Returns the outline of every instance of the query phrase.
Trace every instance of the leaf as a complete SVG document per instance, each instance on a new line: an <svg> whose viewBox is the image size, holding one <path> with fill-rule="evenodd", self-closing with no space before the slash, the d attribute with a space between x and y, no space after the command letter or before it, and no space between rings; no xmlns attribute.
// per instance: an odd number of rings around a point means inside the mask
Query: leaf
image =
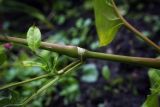
<svg viewBox="0 0 160 107"><path fill-rule="evenodd" d="M159 85L160 81L160 70L156 69L150 69L148 73L150 79L151 87L151 94L153 94L158 93L156 94L160 93L160 83Z"/></svg>
<svg viewBox="0 0 160 107"><path fill-rule="evenodd" d="M56 71L56 65L57 67L59 55L56 53L51 53L50 57L48 58L50 58L49 61L50 68L52 69L52 73Z"/></svg>
<svg viewBox="0 0 160 107"><path fill-rule="evenodd" d="M33 51L34 51L39 48L41 41L41 33L38 27L34 26L30 27L27 33L27 40L29 48Z"/></svg>
<svg viewBox="0 0 160 107"><path fill-rule="evenodd" d="M42 69L46 69L47 66L39 62L29 61L23 61L22 64L27 67L36 67L34 66L41 67Z"/></svg>
<svg viewBox="0 0 160 107"><path fill-rule="evenodd" d="M0 65L2 65L6 60L6 55L4 51L4 49L1 45L0 47Z"/></svg>
<svg viewBox="0 0 160 107"><path fill-rule="evenodd" d="M96 66L93 64L87 64L89 65L85 65L83 68L83 76L81 78L82 81L90 83L95 82L97 81L98 77L98 72Z"/></svg>
<svg viewBox="0 0 160 107"><path fill-rule="evenodd" d="M159 107L159 105L158 96L155 94L150 95L148 96L146 101L145 102L142 106L143 107Z"/></svg>
<svg viewBox="0 0 160 107"><path fill-rule="evenodd" d="M113 9L112 4L110 0L94 0L94 4L95 18L96 26L99 38L100 46L104 46L109 44L114 38L117 32L123 23L119 19L116 15Z"/></svg>
<svg viewBox="0 0 160 107"><path fill-rule="evenodd" d="M110 74L111 76L109 68L107 67L109 66L104 66L102 70L102 74L104 78L104 79L109 80L110 78Z"/></svg>
<svg viewBox="0 0 160 107"><path fill-rule="evenodd" d="M142 107L159 107L159 99L160 87L160 83L159 85L160 81L160 70L154 69L150 69L148 73L150 79L151 85L151 95L148 96L146 100L143 104Z"/></svg>
<svg viewBox="0 0 160 107"><path fill-rule="evenodd" d="M154 69L150 69L148 73L152 86L157 82L159 83L160 81L160 70Z"/></svg>

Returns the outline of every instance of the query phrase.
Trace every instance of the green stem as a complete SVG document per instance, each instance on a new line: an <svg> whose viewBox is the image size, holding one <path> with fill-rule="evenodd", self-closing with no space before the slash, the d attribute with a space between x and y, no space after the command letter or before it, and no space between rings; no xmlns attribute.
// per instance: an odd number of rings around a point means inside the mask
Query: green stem
<svg viewBox="0 0 160 107"><path fill-rule="evenodd" d="M48 82L44 85L35 93L25 100L23 103L19 104L10 104L5 107L11 107L24 106L37 96L43 92L47 89L52 85L55 85L56 82L64 76L67 76L65 75L72 73L70 72L76 69L81 65L82 65L83 62L79 60L78 60L76 61L75 61L62 69L59 71L63 70L64 72L63 71L62 75L59 75L55 76L55 78L48 80ZM43 77L45 77L45 75L41 76L36 78L38 79L39 77L39 79ZM47 74L46 75L47 78L47 75L50 76L52 76L52 74ZM29 82L31 81L26 81L24 82L23 80L23 83ZM10 87L6 87L4 88L8 88ZM33 79L32 80L33 82Z"/></svg>
<svg viewBox="0 0 160 107"><path fill-rule="evenodd" d="M78 60L74 62L67 66L63 69L57 72L59 74L63 74L67 72L65 71L67 71L74 66L81 62L82 61Z"/></svg>
<svg viewBox="0 0 160 107"><path fill-rule="evenodd" d="M92 58L105 60L114 61L118 62L129 63L137 65L139 65L147 67L156 68L160 68L160 60L159 58L155 59L157 58L149 58L133 57L125 56L117 55L107 54L94 52L90 51L86 51L86 54L85 54L87 58Z"/></svg>
<svg viewBox="0 0 160 107"><path fill-rule="evenodd" d="M26 83L30 82L41 79L51 76L54 76L51 74L46 74L44 75L30 79L20 82L13 83L3 86L0 87L0 90L4 90L4 89L17 86L22 85Z"/></svg>
<svg viewBox="0 0 160 107"><path fill-rule="evenodd" d="M48 80L50 81L46 84L35 93L21 104L19 105L26 105L28 103L34 98L38 95L40 94L52 85L56 85L55 84L58 80L62 78L62 76L66 76L65 75L70 73L72 71L79 67L82 63L78 61L76 61L72 63L71 64L64 68L62 69L65 70L63 74L58 76L51 80Z"/></svg>
<svg viewBox="0 0 160 107"><path fill-rule="evenodd" d="M113 7L114 10L117 15L124 24L128 29L136 34L136 36L137 36L143 40L149 45L153 47L160 53L160 46L159 46L152 41L144 35L138 30L134 27L120 14L118 9L114 1L115 0L111 0Z"/></svg>
<svg viewBox="0 0 160 107"><path fill-rule="evenodd" d="M3 86L0 87L0 90L3 90L8 88L17 86L22 85L26 83L27 83L37 80L42 79L48 77L54 76L56 75L50 73L48 74L47 74L37 77L23 81L19 82L13 83ZM71 68L81 62L79 61L81 60L78 60L70 64L61 70L59 70L58 74L62 74L69 70ZM62 72L59 71L64 71Z"/></svg>
<svg viewBox="0 0 160 107"><path fill-rule="evenodd" d="M63 75L63 76L67 76L66 75L71 73L72 71L77 69L77 68L83 64L83 62L80 62L78 63L66 71Z"/></svg>
<svg viewBox="0 0 160 107"><path fill-rule="evenodd" d="M105 60L112 61L127 63L135 64L153 68L160 68L160 59L158 58L150 58L134 57L120 55L106 54L107 53L94 52L86 50L84 54L83 53L83 57L88 58L92 58ZM40 48L47 50L52 51L69 56L75 58L80 58L80 55L78 54L78 50L76 46L69 46L54 44L43 42L42 41ZM0 41L3 42L12 42L20 44L27 45L27 41L24 39L13 37L0 36Z"/></svg>
<svg viewBox="0 0 160 107"><path fill-rule="evenodd" d="M32 97L26 98L28 99L24 101L21 105L26 105L28 103L34 98L45 90L52 85L56 85L54 84L61 78L58 76L53 79L49 81L47 81L49 82L45 84L47 85L45 85L41 88L35 93L31 96Z"/></svg>

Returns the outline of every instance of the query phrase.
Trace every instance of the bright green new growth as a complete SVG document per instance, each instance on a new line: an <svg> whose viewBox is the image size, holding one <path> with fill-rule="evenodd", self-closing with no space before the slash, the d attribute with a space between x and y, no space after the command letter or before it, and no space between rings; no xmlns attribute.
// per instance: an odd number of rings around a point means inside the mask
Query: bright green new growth
<svg viewBox="0 0 160 107"><path fill-rule="evenodd" d="M33 61L23 61L22 64L26 67L31 67L35 66L39 67L43 69L46 69L47 66L42 63Z"/></svg>
<svg viewBox="0 0 160 107"><path fill-rule="evenodd" d="M123 23L122 22L116 15L114 11L110 0L94 0L94 6L95 14L96 26L99 38L100 46L104 46L109 44L114 38L118 30Z"/></svg>
<svg viewBox="0 0 160 107"><path fill-rule="evenodd" d="M30 27L27 33L27 42L29 47L32 51L36 51L36 49L38 49L40 45L41 41L41 33L38 27L34 26Z"/></svg>

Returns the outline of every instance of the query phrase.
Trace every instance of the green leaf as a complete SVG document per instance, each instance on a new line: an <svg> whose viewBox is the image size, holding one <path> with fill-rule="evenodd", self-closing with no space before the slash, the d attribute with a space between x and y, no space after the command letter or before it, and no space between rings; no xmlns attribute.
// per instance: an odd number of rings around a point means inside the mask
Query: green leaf
<svg viewBox="0 0 160 107"><path fill-rule="evenodd" d="M160 83L159 85L160 81L160 70L156 69L150 69L148 73L150 79L151 87L151 94L157 94L157 96L160 92Z"/></svg>
<svg viewBox="0 0 160 107"><path fill-rule="evenodd" d="M27 67L36 67L34 66L39 67L43 68L41 69L46 69L47 66L39 62L29 61L23 61L22 64Z"/></svg>
<svg viewBox="0 0 160 107"><path fill-rule="evenodd" d="M34 51L39 48L41 41L41 33L38 27L34 26L30 27L27 33L27 40L29 48L33 51Z"/></svg>
<svg viewBox="0 0 160 107"><path fill-rule="evenodd" d="M2 65L6 60L6 55L4 51L4 49L1 45L0 47L0 65Z"/></svg>
<svg viewBox="0 0 160 107"><path fill-rule="evenodd" d="M148 73L150 79L151 85L151 95L148 96L146 100L143 104L142 107L159 107L159 101L160 87L160 83L159 85L160 81L160 70L154 69L150 69Z"/></svg>
<svg viewBox="0 0 160 107"><path fill-rule="evenodd" d="M153 87L153 86L156 82L159 83L160 81L160 70L154 69L150 69L148 73L152 87Z"/></svg>
<svg viewBox="0 0 160 107"><path fill-rule="evenodd" d="M159 105L158 96L155 94L150 95L148 96L146 101L145 102L142 106L143 107L159 107Z"/></svg>
<svg viewBox="0 0 160 107"><path fill-rule="evenodd" d="M109 68L107 67L109 66L104 66L102 70L102 74L104 78L104 79L109 80L110 78L110 74L111 76Z"/></svg>
<svg viewBox="0 0 160 107"><path fill-rule="evenodd" d="M97 81L98 77L98 72L96 66L93 64L88 64L84 66L83 69L83 76L81 77L82 81L90 83L95 82Z"/></svg>
<svg viewBox="0 0 160 107"><path fill-rule="evenodd" d="M51 70L52 68L52 73L56 71L56 67L58 63L58 61L59 55L57 53L53 53L53 51L50 55L49 59L49 63Z"/></svg>
<svg viewBox="0 0 160 107"><path fill-rule="evenodd" d="M104 46L109 44L114 38L118 30L121 26L123 24L116 15L113 9L112 5L111 0L94 0L94 6L95 16L96 26L99 38L100 46Z"/></svg>

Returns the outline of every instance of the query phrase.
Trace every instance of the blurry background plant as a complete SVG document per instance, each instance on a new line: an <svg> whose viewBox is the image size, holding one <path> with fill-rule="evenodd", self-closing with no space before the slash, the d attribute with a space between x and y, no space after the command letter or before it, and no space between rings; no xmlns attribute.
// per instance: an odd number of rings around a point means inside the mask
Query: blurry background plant
<svg viewBox="0 0 160 107"><path fill-rule="evenodd" d="M99 48L94 23L94 18L92 0L84 0L86 1L79 0L73 1L75 0L36 0L32 1L26 0L0 0L0 30L1 34L14 36L17 35L25 37L27 29L33 24L39 26L43 35L42 39L53 43L70 44L79 46L94 50L110 53L149 57L155 57L159 55L151 48L146 46L144 42L140 40L139 43L133 34L122 28L118 34L118 36L113 43L106 47ZM130 107L139 107L144 101L149 93L149 80L147 74L148 69L130 65L108 62L93 60L89 60L87 65L83 66L78 72L69 77L62 79L56 86L51 88L46 91L46 94L42 95L32 102L28 107L51 107L53 106L60 107L64 106L69 107L107 107L105 106L114 107L123 107L123 105ZM148 36L158 44L160 44L158 34L160 31L160 16L159 18L160 10L159 6L160 4L159 0L119 0L117 1L120 10L124 15L127 14L126 18L134 25L138 28L147 36ZM8 58L0 67L0 83L3 84L9 83L15 81L21 81L25 79L41 75L45 73L40 67L26 67L22 66L22 61L30 59L31 60L37 60L37 57L32 54L28 49L18 45L9 48L5 48L2 43L1 43L0 52L4 57L0 58L0 65L3 61L3 59ZM15 99L23 98L30 95L38 89L42 84L46 82L46 78L41 80L36 81L9 90L18 90L11 93L9 93L10 91L1 92L0 104L7 103L8 99L12 99L9 101L15 101ZM71 62L69 58L61 55L58 60L57 70ZM50 59L50 56L55 57L57 53L51 53L48 51L39 51L39 54L47 60ZM6 50L4 55L1 50ZM14 99L11 96L16 96L18 97Z"/></svg>

